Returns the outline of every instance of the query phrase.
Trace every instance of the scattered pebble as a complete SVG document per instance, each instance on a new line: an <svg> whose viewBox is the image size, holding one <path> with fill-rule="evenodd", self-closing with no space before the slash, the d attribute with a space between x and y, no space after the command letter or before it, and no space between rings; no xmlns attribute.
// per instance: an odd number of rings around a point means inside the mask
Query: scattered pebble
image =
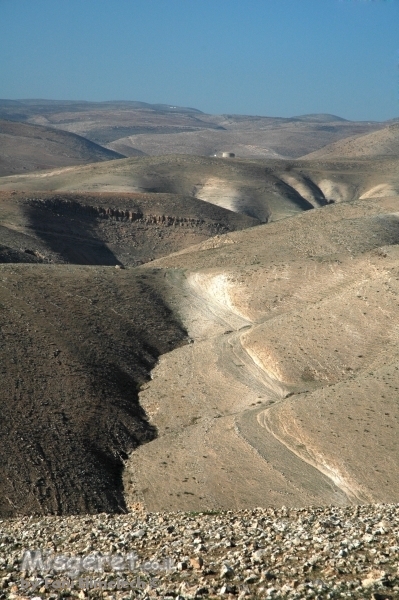
<svg viewBox="0 0 399 600"><path fill-rule="evenodd" d="M0 599L27 600L70 598L107 598L111 600L145 599L156 598L179 600L217 598L257 599L282 598L297 600L304 598L323 598L393 599L399 597L399 505L378 504L369 506L291 509L287 508L200 513L155 513L133 512L127 515L110 515L106 514L63 517L29 517L0 521ZM27 562L22 572L22 561L25 551L47 553L58 560L42 565Z"/></svg>

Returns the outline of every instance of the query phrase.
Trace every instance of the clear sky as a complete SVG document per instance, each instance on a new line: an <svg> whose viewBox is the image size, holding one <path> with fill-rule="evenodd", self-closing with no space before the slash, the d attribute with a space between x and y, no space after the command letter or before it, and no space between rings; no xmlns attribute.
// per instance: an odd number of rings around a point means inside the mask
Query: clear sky
<svg viewBox="0 0 399 600"><path fill-rule="evenodd" d="M36 98L82 100L134 100L194 107L209 113L235 113L277 116L291 116L308 113L332 113L354 120L383 120L399 116L399 0L0 0L0 99Z"/></svg>

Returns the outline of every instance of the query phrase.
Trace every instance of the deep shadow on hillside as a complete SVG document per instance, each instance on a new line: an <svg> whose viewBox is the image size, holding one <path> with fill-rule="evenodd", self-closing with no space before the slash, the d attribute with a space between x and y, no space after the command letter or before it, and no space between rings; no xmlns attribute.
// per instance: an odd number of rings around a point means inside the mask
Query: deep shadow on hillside
<svg viewBox="0 0 399 600"><path fill-rule="evenodd" d="M113 266L121 264L114 254L100 238L98 230L98 215L95 211L85 210L78 202L70 203L59 201L42 201L33 199L23 207L30 225L34 232L45 245L49 251L54 253L64 262L83 265L102 265Z"/></svg>
<svg viewBox="0 0 399 600"><path fill-rule="evenodd" d="M146 381L159 356L184 343L187 333L161 299L160 287L151 272L139 274L135 269L115 269L122 261L126 266L175 251L218 234L256 225L259 221L192 198L161 194L57 194L12 192L0 194L0 346L0 368L2 381L0 433L9 442L0 448L0 517L28 514L60 514L126 511L122 480L123 463L134 448L153 439L157 434L137 400L140 386Z"/></svg>
<svg viewBox="0 0 399 600"><path fill-rule="evenodd" d="M125 510L121 477L123 462L132 449L152 439L155 433L138 401L139 386L145 382L159 355L181 344L185 338L185 332L158 296L150 275L138 276L134 270L116 270L111 268L39 265L0 265L0 339L2 393L0 397L0 427L3 443L0 448L0 515L4 517L27 514L59 514L105 512L120 512Z"/></svg>
<svg viewBox="0 0 399 600"><path fill-rule="evenodd" d="M109 193L96 193L0 192L0 263L65 263L76 264L136 266L204 241L210 237L259 224L258 220L245 215L241 215L198 199L175 194Z"/></svg>

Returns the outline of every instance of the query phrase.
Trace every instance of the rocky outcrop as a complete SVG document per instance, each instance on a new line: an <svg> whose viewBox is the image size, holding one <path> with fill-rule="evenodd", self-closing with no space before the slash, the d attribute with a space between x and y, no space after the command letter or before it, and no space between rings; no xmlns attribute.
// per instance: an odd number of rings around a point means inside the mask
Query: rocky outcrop
<svg viewBox="0 0 399 600"><path fill-rule="evenodd" d="M56 198L57 199L29 199L28 201L31 206L43 208L50 210L54 213L65 215L65 213L77 213L97 218L110 219L121 221L142 223L147 225L191 227L196 227L206 224L203 219L165 215L159 215L147 214L136 208L131 210L100 206L84 205L76 201ZM228 229L226 226L220 223L211 223L216 227Z"/></svg>

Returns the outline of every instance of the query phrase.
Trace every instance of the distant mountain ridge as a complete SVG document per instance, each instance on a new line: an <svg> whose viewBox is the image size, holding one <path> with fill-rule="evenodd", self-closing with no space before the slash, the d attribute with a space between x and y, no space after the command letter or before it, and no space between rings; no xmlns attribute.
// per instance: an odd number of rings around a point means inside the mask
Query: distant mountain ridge
<svg viewBox="0 0 399 600"><path fill-rule="evenodd" d="M282 117L232 114L228 113L217 115L207 114L195 108L162 103L150 103L138 101L107 101L103 102L22 99L18 100L0 100L0 118L67 131L78 135L125 156L180 154L215 156L227 151L235 154L237 158L298 158L345 138L366 134L381 129L394 122L351 121L332 114L310 114Z"/></svg>
<svg viewBox="0 0 399 600"><path fill-rule="evenodd" d="M307 114L303 115L295 116L291 118L293 120L313 122L332 122L336 121L341 122L349 122L349 120L335 115L329 114L322 113L318 114Z"/></svg>
<svg viewBox="0 0 399 600"><path fill-rule="evenodd" d="M101 102L81 101L71 101L39 99L20 99L16 100L0 99L0 118L11 118L13 114L16 121L21 119L19 118L27 111L34 109L38 112L45 111L52 111L59 112L63 110L87 111L103 107L112 109L113 107L118 108L123 107L133 109L142 109L158 111L185 112L203 114L200 110L188 107L179 107L174 105L158 103L154 104L138 101L105 101Z"/></svg>

